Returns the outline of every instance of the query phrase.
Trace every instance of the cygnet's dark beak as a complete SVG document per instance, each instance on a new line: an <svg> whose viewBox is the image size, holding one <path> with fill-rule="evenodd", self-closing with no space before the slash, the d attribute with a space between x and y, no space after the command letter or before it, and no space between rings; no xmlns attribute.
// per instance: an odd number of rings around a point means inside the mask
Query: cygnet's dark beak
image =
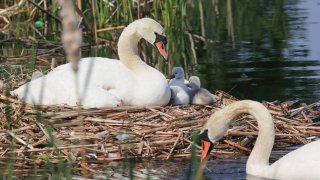
<svg viewBox="0 0 320 180"><path fill-rule="evenodd" d="M169 76L168 79L174 79L175 77L175 75L173 74Z"/></svg>
<svg viewBox="0 0 320 180"><path fill-rule="evenodd" d="M155 33L156 37L154 44L164 59L166 64L168 62L168 58L167 53L165 50L165 46L167 42L167 40L165 36L161 35L160 35L157 33Z"/></svg>

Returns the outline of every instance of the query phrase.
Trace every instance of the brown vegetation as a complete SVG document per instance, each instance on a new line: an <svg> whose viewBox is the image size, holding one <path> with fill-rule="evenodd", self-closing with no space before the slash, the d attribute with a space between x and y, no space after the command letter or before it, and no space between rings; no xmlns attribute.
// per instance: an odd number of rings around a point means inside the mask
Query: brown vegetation
<svg viewBox="0 0 320 180"><path fill-rule="evenodd" d="M183 158L190 156L192 141L192 133L196 130L201 128L211 114L217 110L237 100L223 91L217 91L216 95L220 98L217 106L203 106L149 107L123 107L85 110L77 107L48 107L44 106L37 108L27 105L23 105L18 99L0 94L1 121L0 138L0 164L5 164L4 160L12 154L19 158L15 158L15 167L20 170L31 168L35 165L41 167L48 160L53 164L58 163L59 159L76 164L75 168L85 169L91 171L95 171L89 166L100 164L107 161L120 160L127 158L154 158L158 159ZM276 104L268 102L263 102L273 116L276 128L276 136L275 149L284 149L291 146L301 145L320 138L320 122L312 122L312 119L319 117L320 113L316 109L318 104L310 104L293 109L291 103L282 103ZM242 115L232 126L225 136L224 141L217 145L212 153L216 156L226 156L231 157L248 154L253 146L258 130L256 121L250 115Z"/></svg>

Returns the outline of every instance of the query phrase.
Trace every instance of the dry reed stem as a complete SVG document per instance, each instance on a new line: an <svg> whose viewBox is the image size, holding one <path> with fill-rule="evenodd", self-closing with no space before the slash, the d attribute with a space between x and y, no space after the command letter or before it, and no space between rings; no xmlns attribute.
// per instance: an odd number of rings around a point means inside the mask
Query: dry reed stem
<svg viewBox="0 0 320 180"><path fill-rule="evenodd" d="M80 28L79 27L79 23L77 15L75 13L74 5L72 0L57 0L57 1L61 8L60 12L60 16L62 19L62 42L64 46L64 48L66 52L66 57L69 62L71 62L74 71L78 71L78 61L80 60L81 56L80 49L82 41L82 32Z"/></svg>

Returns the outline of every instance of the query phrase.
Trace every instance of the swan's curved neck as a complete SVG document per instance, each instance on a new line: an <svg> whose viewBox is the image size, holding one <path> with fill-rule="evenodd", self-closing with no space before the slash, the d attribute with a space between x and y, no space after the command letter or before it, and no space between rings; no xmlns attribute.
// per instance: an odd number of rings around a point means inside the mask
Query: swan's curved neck
<svg viewBox="0 0 320 180"><path fill-rule="evenodd" d="M142 37L136 32L136 28L135 24L130 24L129 26L125 28L120 37L118 43L118 54L121 62L127 67L133 70L138 66L144 66L145 64L141 59L139 56L138 51L138 43Z"/></svg>
<svg viewBox="0 0 320 180"><path fill-rule="evenodd" d="M229 124L238 116L244 113L247 113L253 116L257 121L259 130L257 139L254 147L247 162L247 173L250 168L259 168L265 167L269 165L269 159L274 142L275 133L274 130L274 126L272 117L266 108L261 104L257 102L248 100L243 101L239 101L232 104L228 106L228 108L222 110L221 117L225 117L224 121Z"/></svg>

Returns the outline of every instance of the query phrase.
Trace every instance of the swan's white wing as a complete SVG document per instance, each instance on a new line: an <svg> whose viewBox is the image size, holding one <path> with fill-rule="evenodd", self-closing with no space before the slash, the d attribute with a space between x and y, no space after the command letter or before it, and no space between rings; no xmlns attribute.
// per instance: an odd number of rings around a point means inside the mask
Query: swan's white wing
<svg viewBox="0 0 320 180"><path fill-rule="evenodd" d="M24 99L27 103L48 105L65 104L73 106L79 104L79 96L89 104L95 104L90 102L99 99L108 102L102 103L97 103L92 107L107 106L109 101L110 106L115 106L115 102L124 99L130 101L130 97L127 92L132 86L132 81L133 75L123 64L116 60L105 58L85 58L80 61L78 75L76 76L71 68L70 64L61 65L45 76L34 80L22 86L14 91L14 94L17 94L19 98ZM102 97L100 98L93 98L95 97Z"/></svg>

